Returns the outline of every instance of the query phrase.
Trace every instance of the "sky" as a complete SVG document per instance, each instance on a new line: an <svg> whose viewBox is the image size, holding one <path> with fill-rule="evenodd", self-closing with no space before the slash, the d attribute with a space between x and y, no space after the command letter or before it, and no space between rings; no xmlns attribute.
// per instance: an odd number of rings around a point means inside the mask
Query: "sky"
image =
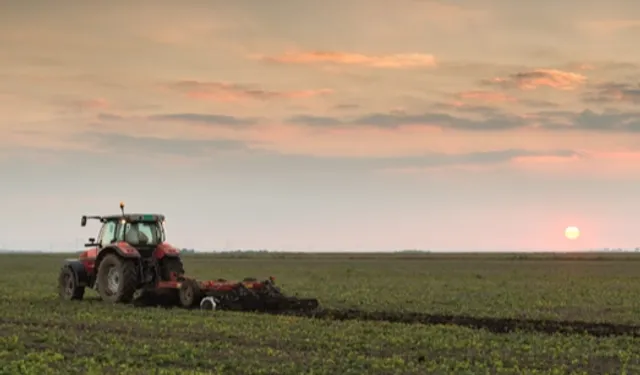
<svg viewBox="0 0 640 375"><path fill-rule="evenodd" d="M0 0L0 206L0 248L78 251L86 238L98 235L97 223L80 228L82 214L114 214L123 200L128 211L166 213L169 243L198 250L263 249L290 251L489 250L503 251L546 250L571 251L591 248L640 246L637 216L640 211L640 48L640 2L583 0L520 2L501 0L366 0L100 1ZM565 226L578 226L583 235L573 242L564 237Z"/></svg>

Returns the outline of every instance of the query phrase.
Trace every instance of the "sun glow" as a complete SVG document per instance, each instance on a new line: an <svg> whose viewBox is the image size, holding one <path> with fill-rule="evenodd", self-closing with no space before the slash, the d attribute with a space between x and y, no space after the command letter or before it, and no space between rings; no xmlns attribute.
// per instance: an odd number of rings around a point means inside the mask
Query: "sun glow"
<svg viewBox="0 0 640 375"><path fill-rule="evenodd" d="M571 240L573 240L577 239L580 235L580 231L577 227L573 226L570 226L565 229L565 237Z"/></svg>

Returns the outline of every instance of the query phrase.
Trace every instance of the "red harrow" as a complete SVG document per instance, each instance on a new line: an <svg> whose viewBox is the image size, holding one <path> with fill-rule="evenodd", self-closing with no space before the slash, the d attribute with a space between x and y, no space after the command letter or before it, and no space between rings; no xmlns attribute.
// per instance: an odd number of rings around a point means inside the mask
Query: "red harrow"
<svg viewBox="0 0 640 375"><path fill-rule="evenodd" d="M318 308L318 300L311 298L301 298L284 295L280 289L275 284L273 276L261 282L254 279L246 279L241 282L233 282L221 279L213 281L197 281L191 278L177 276L174 274L171 281L160 282L157 287L158 290L177 290L181 307L190 308L200 307L201 309L212 310L254 311L260 312L295 311L306 311Z"/></svg>

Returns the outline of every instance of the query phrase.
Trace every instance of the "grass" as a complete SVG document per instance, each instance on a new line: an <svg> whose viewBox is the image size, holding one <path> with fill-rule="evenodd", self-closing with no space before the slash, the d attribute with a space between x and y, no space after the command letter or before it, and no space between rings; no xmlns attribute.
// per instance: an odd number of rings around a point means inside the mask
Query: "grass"
<svg viewBox="0 0 640 375"><path fill-rule="evenodd" d="M93 291L88 291L84 302L58 302L55 287L60 261L69 255L0 255L0 286L3 292L0 307L0 374L177 374L462 374L616 374L640 372L640 338L620 332L607 338L584 334L551 334L546 329L500 333L457 325L400 324L381 321L311 319L302 317L223 312L208 313L172 309L111 306L95 300ZM499 318L538 319L561 325L575 320L640 326L640 284L637 273L640 256L633 254L508 255L366 254L251 254L227 255L188 255L183 258L189 274L204 279L274 276L286 293L318 297L323 307L338 311L350 308L366 312L376 311L404 315L412 313L492 318L499 325Z"/></svg>

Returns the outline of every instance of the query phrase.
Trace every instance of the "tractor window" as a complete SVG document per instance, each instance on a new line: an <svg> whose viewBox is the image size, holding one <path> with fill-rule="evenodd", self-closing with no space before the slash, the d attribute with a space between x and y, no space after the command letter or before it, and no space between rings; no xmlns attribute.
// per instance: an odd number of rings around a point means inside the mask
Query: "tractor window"
<svg viewBox="0 0 640 375"><path fill-rule="evenodd" d="M126 223L124 227L124 233L119 233L118 237L135 246L138 245L156 245L163 241L160 224L155 222L134 222L132 223Z"/></svg>
<svg viewBox="0 0 640 375"><path fill-rule="evenodd" d="M138 223L138 229L139 233L143 234L148 239L150 243L155 243L156 241L155 240L156 236L154 235L155 233L156 232L151 229L150 223Z"/></svg>
<svg viewBox="0 0 640 375"><path fill-rule="evenodd" d="M104 247L110 244L113 240L115 235L115 231L116 223L112 221L111 221L104 224L100 234L99 242L101 247Z"/></svg>

